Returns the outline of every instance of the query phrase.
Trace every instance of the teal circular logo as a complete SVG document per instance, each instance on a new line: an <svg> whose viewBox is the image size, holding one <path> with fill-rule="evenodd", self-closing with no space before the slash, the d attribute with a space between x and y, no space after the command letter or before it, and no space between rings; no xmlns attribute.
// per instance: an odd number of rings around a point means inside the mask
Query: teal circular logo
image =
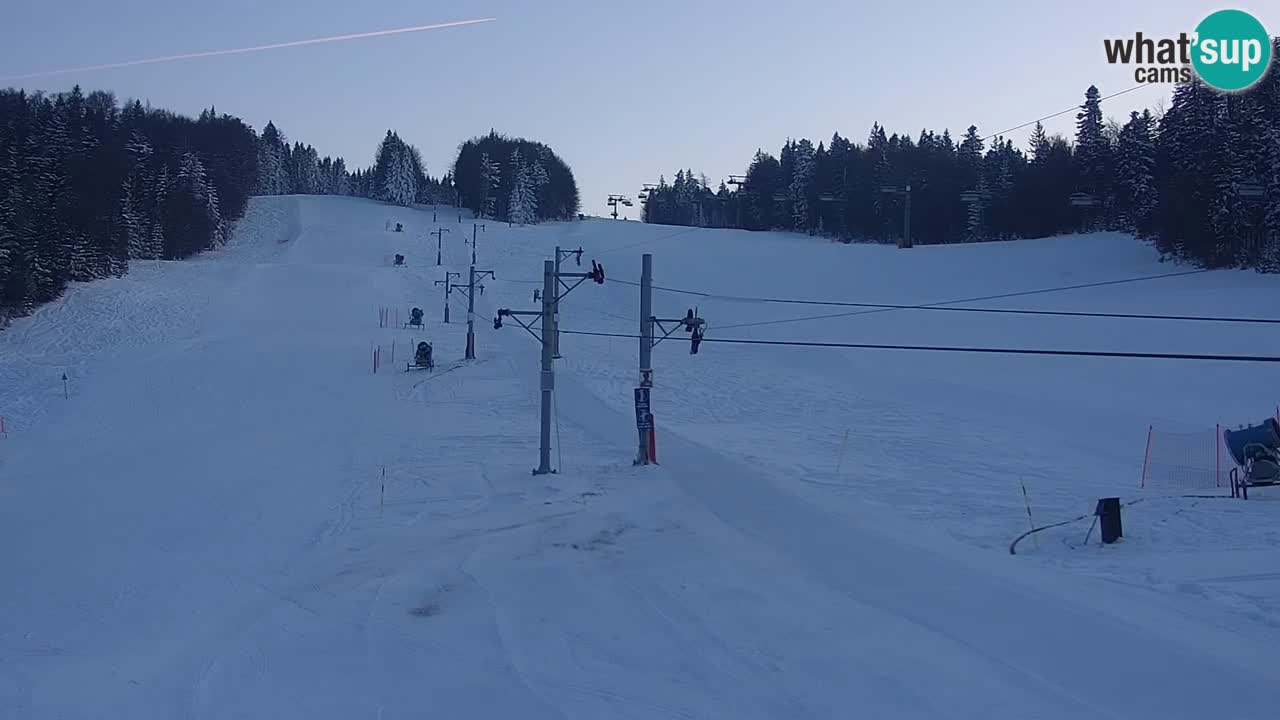
<svg viewBox="0 0 1280 720"><path fill-rule="evenodd" d="M1215 89L1231 92L1245 90L1262 78L1270 65L1272 53L1271 38L1262 24L1255 17L1244 11L1229 9L1215 12L1204 18L1197 27L1192 54L1192 65L1201 79Z"/></svg>

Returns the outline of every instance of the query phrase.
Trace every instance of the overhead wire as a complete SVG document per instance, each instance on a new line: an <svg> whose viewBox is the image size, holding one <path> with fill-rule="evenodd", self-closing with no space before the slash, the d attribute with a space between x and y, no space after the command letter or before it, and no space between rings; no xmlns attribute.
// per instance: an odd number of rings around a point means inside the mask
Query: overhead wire
<svg viewBox="0 0 1280 720"><path fill-rule="evenodd" d="M825 305L852 305L890 308L895 309L923 309L948 304L982 301L1097 287L1205 273L1207 269L1191 270L1085 283L975 297L926 304L902 306L817 300L810 300L728 295L653 285L653 289L682 294L694 295L717 299L737 301L753 301L779 303ZM640 287L639 283L614 278L614 282Z"/></svg>
<svg viewBox="0 0 1280 720"><path fill-rule="evenodd" d="M1187 271L1014 292L913 305L907 304L877 303L727 295L653 285L655 290L725 301L802 305L871 308L871 310L800 317L723 326L718 329L727 329L837 318L897 310L922 310L1044 316L1155 320L1255 324L1280 324L1280 318L1184 315L1172 314L1040 310L1017 308L950 307L963 303L984 301L1122 284L1199 274L1209 270L1199 269ZM640 284L615 278L614 282L634 286Z"/></svg>
<svg viewBox="0 0 1280 720"><path fill-rule="evenodd" d="M1080 289L1108 286L1198 274L1208 270L1197 270L1183 272L1099 282L1015 292L923 304L901 308L882 308L804 317L736 324L718 327L722 329L746 328L807 321L838 318L880 313L901 309L927 310L965 303L1027 296ZM1037 314L1036 311L1027 310L1027 314Z"/></svg>
<svg viewBox="0 0 1280 720"><path fill-rule="evenodd" d="M1280 363L1280 356L1179 353L1163 353L1119 351L1058 350L1039 348L1010 348L856 343L808 341L764 340L740 338L718 338L704 337L700 342L766 346L816 347L843 349L863 349L997 354L1112 358L1154 359ZM566 330L561 329L561 334L617 338L640 339L639 334L593 332Z"/></svg>
<svg viewBox="0 0 1280 720"><path fill-rule="evenodd" d="M654 290L718 300L739 302L868 308L863 310L717 326L718 330L743 328L840 318L900 310L944 311L1037 316L1151 320L1275 325L1280 323L1280 318L1270 318L1139 313L1039 310L1020 308L950 307L959 304L1125 284L1208 273L1208 268L1185 271L1011 292L913 305L899 304L732 295L654 285ZM613 282L638 288L640 283L614 278ZM511 280L510 282L536 282Z"/></svg>
<svg viewBox="0 0 1280 720"><path fill-rule="evenodd" d="M1081 109L1082 105L1076 105L1063 110L1019 125L1002 131L983 138L984 143L1005 134L1019 130L1043 121L1056 118L1068 113L1077 111ZM1144 84L1131 87L1099 98L1099 102L1114 98L1141 89L1151 87L1151 84Z"/></svg>
<svg viewBox="0 0 1280 720"><path fill-rule="evenodd" d="M620 251L639 247L692 232L702 228L694 227L689 227L684 229L656 237L615 248L613 248L597 253L597 257Z"/></svg>

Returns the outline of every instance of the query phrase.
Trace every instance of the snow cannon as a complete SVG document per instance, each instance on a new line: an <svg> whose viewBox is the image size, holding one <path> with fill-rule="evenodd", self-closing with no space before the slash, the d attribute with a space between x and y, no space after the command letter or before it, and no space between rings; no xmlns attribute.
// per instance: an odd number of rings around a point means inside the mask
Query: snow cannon
<svg viewBox="0 0 1280 720"><path fill-rule="evenodd" d="M423 312L421 308L415 307L410 310L410 317L405 327L412 327L421 328L423 325Z"/></svg>
<svg viewBox="0 0 1280 720"><path fill-rule="evenodd" d="M430 370L434 369L434 365L432 347L429 343L422 341L417 344L413 362L407 368L407 370L423 369Z"/></svg>
<svg viewBox="0 0 1280 720"><path fill-rule="evenodd" d="M1243 466L1248 459L1260 449L1280 452L1280 425L1275 418L1268 418L1261 423L1236 430L1226 429L1223 433L1225 444L1236 463Z"/></svg>
<svg viewBox="0 0 1280 720"><path fill-rule="evenodd" d="M1259 424L1235 430L1223 430L1224 443L1238 468L1231 471L1233 496L1239 491L1246 499L1248 486L1280 484L1280 423L1274 418L1268 418ZM1242 470L1243 478L1238 475Z"/></svg>
<svg viewBox="0 0 1280 720"><path fill-rule="evenodd" d="M405 257L401 254L395 254L394 259L394 266L404 266Z"/></svg>

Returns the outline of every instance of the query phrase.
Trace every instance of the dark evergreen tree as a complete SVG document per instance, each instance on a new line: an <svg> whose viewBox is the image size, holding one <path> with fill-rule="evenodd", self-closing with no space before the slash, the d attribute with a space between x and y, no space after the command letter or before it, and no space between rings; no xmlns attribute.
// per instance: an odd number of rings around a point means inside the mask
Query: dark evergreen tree
<svg viewBox="0 0 1280 720"><path fill-rule="evenodd" d="M1199 257L1208 260L1214 257L1211 225L1209 221L1211 200L1216 194L1213 169L1216 165L1212 140L1214 129L1214 93L1197 80L1175 88L1170 107L1161 120L1156 155L1156 173L1159 203L1154 219L1157 246L1164 254L1176 257Z"/></svg>
<svg viewBox="0 0 1280 720"><path fill-rule="evenodd" d="M1145 111L1141 114L1134 110L1119 134L1116 149L1117 173L1115 206L1119 228L1144 235L1151 231L1151 223L1157 200L1154 173L1155 162L1154 121L1149 111Z"/></svg>
<svg viewBox="0 0 1280 720"><path fill-rule="evenodd" d="M867 238L878 241L884 241L893 235L890 226L898 213L895 199L883 192L885 188L892 185L893 179L889 159L889 141L885 129L878 123L874 123L869 135L865 162L865 166L870 172L869 185L866 196L871 200L870 216L865 218L863 225Z"/></svg>
<svg viewBox="0 0 1280 720"><path fill-rule="evenodd" d="M1093 211L1089 213L1090 222L1086 229L1096 229L1106 224L1112 216L1113 210L1112 179L1114 175L1114 166L1111 144L1104 126L1101 108L1100 93L1096 86L1090 86L1086 92L1086 98L1077 117L1077 129L1075 153L1078 168L1079 190L1093 197L1096 204Z"/></svg>
<svg viewBox="0 0 1280 720"><path fill-rule="evenodd" d="M261 195L281 195L290 192L284 160L285 139L273 123L268 122L259 140L257 169L258 177L256 192Z"/></svg>
<svg viewBox="0 0 1280 720"><path fill-rule="evenodd" d="M741 192L745 194L747 211L745 221L746 229L765 230L775 228L782 217L776 212L777 205L775 198L782 195L785 183L780 161L759 149L747 172Z"/></svg>
<svg viewBox="0 0 1280 720"><path fill-rule="evenodd" d="M961 177L966 188L965 192L976 192L979 200L968 202L968 213L965 228L964 239L971 242L982 240L985 236L984 210L987 203L986 195L989 191L986 185L986 175L982 170L982 161L985 142L977 132L976 126L970 125L958 149L958 157Z"/></svg>
<svg viewBox="0 0 1280 720"><path fill-rule="evenodd" d="M454 162L447 188L442 184L440 193L446 202L456 201L480 216L508 220L511 195L518 176L511 163L514 151L519 150L519 156L528 167L530 188L536 199L533 221L570 219L578 213L580 206L579 192L572 173L567 164L543 144L519 138L510 138L492 131L487 135L471 139L463 143Z"/></svg>
<svg viewBox="0 0 1280 720"><path fill-rule="evenodd" d="M917 243L1040 237L1088 229L1119 228L1150 239L1163 255L1211 267L1236 265L1280 272L1280 71L1274 71L1247 92L1228 95L1212 91L1197 81L1177 87L1171 109L1159 116L1146 112L1132 114L1123 126L1103 121L1100 91L1089 87L1077 116L1076 143L1051 135L1037 122L1024 154L1005 138L995 138L990 147L972 126L957 147L949 132L921 131L915 141L874 123L865 146L854 145L835 133L828 147L788 138L777 157L758 149L741 183L712 192L685 170L678 172L673 186L662 180L649 194L643 217L648 222L734 226L752 230L787 229L828 234L847 240L892 240L902 232L902 200L881 190L912 185L912 237ZM1080 208L1069 201L1079 191L1093 196L1096 206Z"/></svg>
<svg viewBox="0 0 1280 720"><path fill-rule="evenodd" d="M508 166L513 179L507 205L507 218L508 222L521 225L527 224L534 221L537 201L530 165L521 157L518 147L512 153Z"/></svg>
<svg viewBox="0 0 1280 720"><path fill-rule="evenodd" d="M816 150L809 139L804 139L793 145L792 171L788 188L788 200L793 229L802 232L810 230L815 217L813 205L816 205L816 181L817 159Z"/></svg>
<svg viewBox="0 0 1280 720"><path fill-rule="evenodd" d="M120 107L109 93L91 92L86 95L78 87L59 95L28 94L12 90L0 91L0 324L60 295L67 283L125 274L130 259L187 256L222 242L228 222L239 217L258 181L259 146L255 134L240 121L209 109L196 120L144 106L136 100Z"/></svg>
<svg viewBox="0 0 1280 720"><path fill-rule="evenodd" d="M419 179L415 163L415 153L395 132L388 130L377 150L374 164L370 172L368 191L374 199L405 206L411 205L419 197Z"/></svg>
<svg viewBox="0 0 1280 720"><path fill-rule="evenodd" d="M848 203L848 174L850 157L854 150L853 144L837 132L833 135L825 157L825 162L819 164L819 195L824 201L821 209L824 228L835 237L847 237L847 214L845 210Z"/></svg>
<svg viewBox="0 0 1280 720"><path fill-rule="evenodd" d="M1042 161L1047 157L1050 147L1049 141L1042 123L1037 120L1030 139L1028 148L1032 161Z"/></svg>
<svg viewBox="0 0 1280 720"><path fill-rule="evenodd" d="M488 153L482 153L481 157L480 170L482 182L482 192L481 217L496 217L498 195L501 190L500 184L504 177L510 177L511 173L504 175L497 162L492 159Z"/></svg>

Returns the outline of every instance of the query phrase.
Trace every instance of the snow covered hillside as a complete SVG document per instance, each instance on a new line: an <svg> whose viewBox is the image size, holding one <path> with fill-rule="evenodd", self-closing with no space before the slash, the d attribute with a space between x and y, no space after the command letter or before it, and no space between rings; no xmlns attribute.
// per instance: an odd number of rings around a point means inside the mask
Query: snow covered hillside
<svg viewBox="0 0 1280 720"><path fill-rule="evenodd" d="M929 303L1176 272L1129 238L1113 235L915 249L836 245L805 237L679 228L597 220L509 229L491 221L478 238L478 268L497 272L477 301L478 361L463 364L466 299L454 291L450 325L442 324L445 271L467 273L472 222L441 212L445 267L436 267L433 214L344 197L257 197L227 248L187 262L136 266L127 277L81 286L0 335L0 613L0 718L840 718L1270 718L1278 706L1280 491L1257 490L1251 500L1193 499L1138 488L1148 425L1179 432L1256 422L1276 411L1275 368L1262 364L841 349L713 343L714 338L1157 352L1280 354L1280 336L1249 325L770 304L743 296L899 304ZM1275 317L1275 278L1242 272L1214 272L985 301L982 307ZM608 280L579 286L562 304L552 476L537 476L538 345L514 323L492 329L496 308L533 310L543 261L557 244L603 262ZM572 333L636 334L641 253L654 253L657 316L678 317L695 304L711 329L696 356L682 331L654 349L658 467L633 468L637 340ZM1037 534L1010 557L1008 543L1028 528L1023 482L1037 525L1088 514L1098 497L1148 498L1125 509L1125 539L1115 546L1082 545L1088 521ZM404 320L411 305L427 310L426 332L378 327L381 307ZM434 343L435 373L403 372L414 340Z"/></svg>

